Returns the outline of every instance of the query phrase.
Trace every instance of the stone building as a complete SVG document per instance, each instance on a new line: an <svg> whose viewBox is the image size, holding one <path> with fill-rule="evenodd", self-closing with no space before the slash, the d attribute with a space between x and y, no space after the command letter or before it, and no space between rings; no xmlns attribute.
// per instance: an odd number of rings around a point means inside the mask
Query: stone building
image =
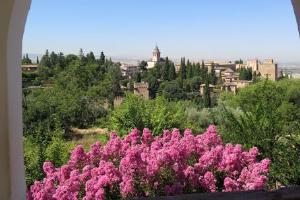
<svg viewBox="0 0 300 200"><path fill-rule="evenodd" d="M223 84L224 83L234 82L238 81L239 77L239 73L234 72L231 68L227 68L227 69L221 72L221 76Z"/></svg>
<svg viewBox="0 0 300 200"><path fill-rule="evenodd" d="M37 71L38 66L36 65L22 65L21 67L23 72L32 72Z"/></svg>
<svg viewBox="0 0 300 200"><path fill-rule="evenodd" d="M275 63L274 63L273 59L268 59L263 62L264 63L259 64L258 69L258 71L262 77L267 78L270 80L275 81L278 79L278 65Z"/></svg>
<svg viewBox="0 0 300 200"><path fill-rule="evenodd" d="M276 81L278 78L278 66L274 61L273 59L267 59L262 62L261 62L257 59L253 60L249 60L245 63L247 64L237 64L236 67L237 69L244 68L251 68L252 70L252 72L256 72L256 74L260 74L262 78L267 78L270 80Z"/></svg>
<svg viewBox="0 0 300 200"><path fill-rule="evenodd" d="M152 58L151 60L147 62L147 68L149 69L153 68L156 64L162 62L161 55L161 53L157 45L156 46L153 51L152 54Z"/></svg>
<svg viewBox="0 0 300 200"><path fill-rule="evenodd" d="M239 73L234 72L231 68L227 68L226 70L221 73L222 82L221 89L223 91L229 91L234 93L235 94L236 94L238 90L243 88L251 84L252 82L253 81L249 81L239 80Z"/></svg>
<svg viewBox="0 0 300 200"><path fill-rule="evenodd" d="M120 96L116 96L113 101L113 107L115 108L121 105L123 102L125 98L126 97ZM108 99L105 99L103 106L104 109L108 110L110 106L110 103Z"/></svg>
<svg viewBox="0 0 300 200"><path fill-rule="evenodd" d="M134 94L144 97L145 99L149 99L149 84L146 82L142 82L138 83L134 83Z"/></svg>
<svg viewBox="0 0 300 200"><path fill-rule="evenodd" d="M255 72L259 71L259 67L258 69L259 65L259 61L256 59L254 60L249 60L246 62L246 66L247 68L251 68L253 72Z"/></svg>
<svg viewBox="0 0 300 200"><path fill-rule="evenodd" d="M201 84L200 86L199 93L200 91L200 96L204 96L205 90L205 84ZM211 84L209 84L209 92L210 94L214 92L214 90L215 86Z"/></svg>
<svg viewBox="0 0 300 200"><path fill-rule="evenodd" d="M122 64L120 68L121 68L122 76L127 76L132 77L139 72L138 66L125 64Z"/></svg>
<svg viewBox="0 0 300 200"><path fill-rule="evenodd" d="M234 93L235 95L237 92L237 82L225 82L227 83L223 83L221 87L221 90L224 91L229 92L229 91Z"/></svg>

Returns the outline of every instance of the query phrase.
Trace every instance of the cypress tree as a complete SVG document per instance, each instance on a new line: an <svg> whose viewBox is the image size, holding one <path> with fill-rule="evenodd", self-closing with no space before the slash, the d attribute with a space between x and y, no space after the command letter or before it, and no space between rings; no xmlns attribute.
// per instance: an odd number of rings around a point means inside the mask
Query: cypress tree
<svg viewBox="0 0 300 200"><path fill-rule="evenodd" d="M83 49L81 47L79 51L79 56L80 58L84 57Z"/></svg>
<svg viewBox="0 0 300 200"><path fill-rule="evenodd" d="M46 49L45 56L49 57L49 53L48 49Z"/></svg>
<svg viewBox="0 0 300 200"><path fill-rule="evenodd" d="M187 77L187 71L185 62L185 58L184 57L181 59L180 74L180 78L182 79L186 79Z"/></svg>
<svg viewBox="0 0 300 200"><path fill-rule="evenodd" d="M203 70L205 67L205 65L204 60L202 60L201 67Z"/></svg>
<svg viewBox="0 0 300 200"><path fill-rule="evenodd" d="M201 72L201 67L199 62L197 62L195 66L194 76L195 75L196 76L200 76Z"/></svg>
<svg viewBox="0 0 300 200"><path fill-rule="evenodd" d="M22 60L22 64L25 65L32 64L32 62L27 53L23 56Z"/></svg>
<svg viewBox="0 0 300 200"><path fill-rule="evenodd" d="M192 78L193 76L193 71L192 66L189 60L187 60L187 67L186 65L187 73L187 78Z"/></svg>
<svg viewBox="0 0 300 200"><path fill-rule="evenodd" d="M210 91L208 78L206 78L204 92L204 107L208 108L211 107L211 102Z"/></svg>
<svg viewBox="0 0 300 200"><path fill-rule="evenodd" d="M63 53L61 51L58 55L58 65L63 68L66 66L66 61Z"/></svg>
<svg viewBox="0 0 300 200"><path fill-rule="evenodd" d="M176 78L176 72L174 63L172 63L174 62L170 63L169 74L169 78L167 79L171 80L175 80Z"/></svg>
<svg viewBox="0 0 300 200"><path fill-rule="evenodd" d="M86 57L87 57L87 62L92 63L95 61L95 57L93 52L91 51L92 52L88 53Z"/></svg>
<svg viewBox="0 0 300 200"><path fill-rule="evenodd" d="M37 56L36 64L39 64L39 57Z"/></svg>
<svg viewBox="0 0 300 200"><path fill-rule="evenodd" d="M170 63L168 58L167 56L164 64L162 68L162 74L161 72L162 76L163 81L164 80L168 80L169 78L169 73Z"/></svg>
<svg viewBox="0 0 300 200"><path fill-rule="evenodd" d="M214 67L212 65L212 69L210 75L210 81L214 86L216 84L217 80L217 79Z"/></svg>
<svg viewBox="0 0 300 200"><path fill-rule="evenodd" d="M134 75L134 78L135 82L140 83L142 78L141 77L141 73L138 73Z"/></svg>
<svg viewBox="0 0 300 200"><path fill-rule="evenodd" d="M56 66L58 62L58 55L54 52L52 51L50 55L50 58L51 66Z"/></svg>
<svg viewBox="0 0 300 200"><path fill-rule="evenodd" d="M40 63L41 66L50 67L51 67L51 64L49 56L49 52L47 49L45 55L42 56Z"/></svg>
<svg viewBox="0 0 300 200"><path fill-rule="evenodd" d="M105 62L105 56L103 52L101 52L100 57L100 64L104 64Z"/></svg>

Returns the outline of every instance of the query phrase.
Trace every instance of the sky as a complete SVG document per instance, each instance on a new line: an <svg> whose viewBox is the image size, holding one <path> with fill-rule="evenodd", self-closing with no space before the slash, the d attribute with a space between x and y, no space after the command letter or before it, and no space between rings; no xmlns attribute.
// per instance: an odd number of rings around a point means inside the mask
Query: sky
<svg viewBox="0 0 300 200"><path fill-rule="evenodd" d="M33 0L27 20L23 41L23 53L36 54L42 54L47 49L66 54L73 53L78 54L80 47L87 53L92 50L98 56L102 50L108 56L117 58L140 59L150 58L155 44L159 46L163 57L167 56L176 59L184 56L193 60L202 59L218 60L249 59L257 58L261 59L272 58L279 62L300 63L300 40L295 18L290 0Z"/></svg>

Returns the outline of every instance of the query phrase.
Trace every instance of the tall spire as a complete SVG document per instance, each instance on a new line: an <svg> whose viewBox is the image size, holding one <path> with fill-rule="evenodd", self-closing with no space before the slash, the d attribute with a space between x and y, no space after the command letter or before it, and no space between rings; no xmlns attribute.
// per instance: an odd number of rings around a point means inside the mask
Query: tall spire
<svg viewBox="0 0 300 200"><path fill-rule="evenodd" d="M159 62L160 60L160 51L157 45L157 43L153 51L153 56L152 61L155 62Z"/></svg>
<svg viewBox="0 0 300 200"><path fill-rule="evenodd" d="M157 43L154 49L154 52L159 52L159 49Z"/></svg>

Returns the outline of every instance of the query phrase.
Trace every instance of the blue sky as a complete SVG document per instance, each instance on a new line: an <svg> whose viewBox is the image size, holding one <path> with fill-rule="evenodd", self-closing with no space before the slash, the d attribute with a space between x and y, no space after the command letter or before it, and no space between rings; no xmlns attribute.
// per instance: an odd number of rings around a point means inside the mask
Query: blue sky
<svg viewBox="0 0 300 200"><path fill-rule="evenodd" d="M23 44L23 53L33 53L37 54L44 53L45 49L64 52L65 54L78 52L81 47L85 52L92 51L97 55L103 50L108 56L126 58L147 58L151 56L151 52L156 43L160 48L163 56L168 56L172 58L178 58L182 56L193 59L214 59L221 60L243 58L243 59L272 57L280 62L300 62L300 41L295 18L290 0L104 0L33 0L25 29Z"/></svg>

